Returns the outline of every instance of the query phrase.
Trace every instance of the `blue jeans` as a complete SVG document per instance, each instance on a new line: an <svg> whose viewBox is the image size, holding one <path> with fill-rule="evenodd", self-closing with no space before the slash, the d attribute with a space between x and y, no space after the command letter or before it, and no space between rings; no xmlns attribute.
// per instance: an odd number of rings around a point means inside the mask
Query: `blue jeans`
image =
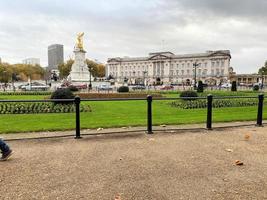
<svg viewBox="0 0 267 200"><path fill-rule="evenodd" d="M2 153L8 152L10 149L8 145L1 139L0 140L0 149Z"/></svg>

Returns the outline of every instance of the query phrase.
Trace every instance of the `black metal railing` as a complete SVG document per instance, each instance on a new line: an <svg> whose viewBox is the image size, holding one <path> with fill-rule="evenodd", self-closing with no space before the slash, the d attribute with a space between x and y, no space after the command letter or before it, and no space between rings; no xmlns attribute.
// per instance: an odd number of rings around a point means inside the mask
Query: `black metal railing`
<svg viewBox="0 0 267 200"><path fill-rule="evenodd" d="M207 110L206 129L208 130L212 130L212 103L214 99L239 99L244 98L251 99L258 99L258 103L257 116L256 126L262 126L263 124L263 108L264 96L265 95L261 94L257 96L217 96L209 95L206 97L186 97L168 98L164 98L158 97L154 98L150 95L149 95L145 98L110 98L102 99L96 98L86 99L82 99L78 96L77 96L73 99L57 99L35 100L0 100L0 103L4 103L29 102L72 102L75 104L75 120L76 124L75 133L75 139L77 139L81 138L80 131L80 103L83 101L147 101L147 126L146 133L148 134L152 134L153 132L152 105L152 101L172 100L187 99L187 100L194 99L207 99Z"/></svg>

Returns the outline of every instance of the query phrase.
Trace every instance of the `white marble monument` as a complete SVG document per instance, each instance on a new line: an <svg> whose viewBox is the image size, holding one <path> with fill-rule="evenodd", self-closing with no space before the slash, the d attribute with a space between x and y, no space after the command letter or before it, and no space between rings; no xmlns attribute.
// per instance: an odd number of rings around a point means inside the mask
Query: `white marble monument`
<svg viewBox="0 0 267 200"><path fill-rule="evenodd" d="M86 62L86 58L85 56L86 52L83 48L83 38L84 33L79 33L77 36L77 43L76 43L74 51L75 57L73 65L72 64L70 75L68 76L68 80L72 82L89 82L90 79L93 79L92 75L90 78L90 73L87 66Z"/></svg>

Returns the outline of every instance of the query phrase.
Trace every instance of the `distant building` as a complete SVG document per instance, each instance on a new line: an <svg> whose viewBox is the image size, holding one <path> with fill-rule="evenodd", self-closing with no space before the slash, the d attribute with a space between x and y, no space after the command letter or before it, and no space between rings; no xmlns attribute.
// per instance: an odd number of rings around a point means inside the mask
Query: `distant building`
<svg viewBox="0 0 267 200"><path fill-rule="evenodd" d="M48 65L49 69L58 69L58 65L64 62L64 58L63 45L59 44L55 44L48 46Z"/></svg>
<svg viewBox="0 0 267 200"><path fill-rule="evenodd" d="M38 58L29 58L25 59L21 62L24 64L36 65L40 65L40 59Z"/></svg>
<svg viewBox="0 0 267 200"><path fill-rule="evenodd" d="M261 83L265 85L267 84L267 75L255 74L257 73L251 74L235 74L237 73L233 71L233 68L230 68L230 74L229 79L232 83L232 81L236 81L238 85L243 86L251 86L256 83Z"/></svg>
<svg viewBox="0 0 267 200"><path fill-rule="evenodd" d="M211 85L228 82L230 63L231 55L229 50L219 50L217 51L208 51L204 53L176 55L170 52L161 52L151 53L146 57L123 57L109 58L107 62L107 75L113 77L118 82L126 81L131 84L172 84L185 84L189 85L197 81L201 80L206 83ZM195 63L198 67L193 67Z"/></svg>

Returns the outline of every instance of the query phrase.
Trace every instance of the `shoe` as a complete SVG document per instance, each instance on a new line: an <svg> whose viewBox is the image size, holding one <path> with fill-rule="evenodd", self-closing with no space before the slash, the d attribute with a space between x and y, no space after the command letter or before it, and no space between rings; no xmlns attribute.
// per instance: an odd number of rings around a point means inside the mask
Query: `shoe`
<svg viewBox="0 0 267 200"><path fill-rule="evenodd" d="M0 160L3 161L9 160L7 159L12 155L13 151L10 149L8 152L2 153L2 156Z"/></svg>

